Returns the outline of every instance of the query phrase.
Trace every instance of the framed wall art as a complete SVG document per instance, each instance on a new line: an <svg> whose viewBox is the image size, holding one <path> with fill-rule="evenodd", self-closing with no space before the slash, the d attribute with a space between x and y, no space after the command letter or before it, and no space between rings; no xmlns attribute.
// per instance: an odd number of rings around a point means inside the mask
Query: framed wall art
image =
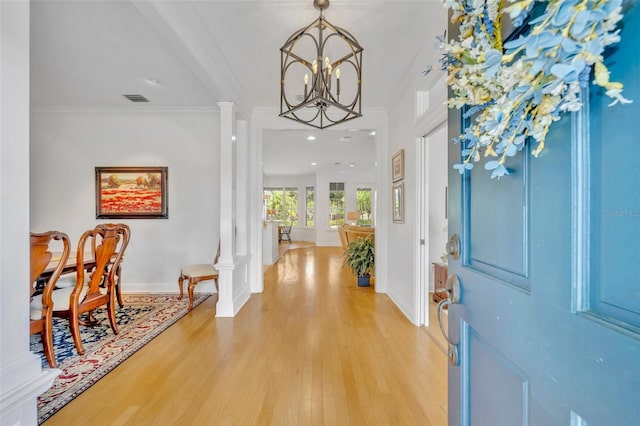
<svg viewBox="0 0 640 426"><path fill-rule="evenodd" d="M392 158L392 182L396 182L404 178L404 149L400 149Z"/></svg>
<svg viewBox="0 0 640 426"><path fill-rule="evenodd" d="M404 223L404 183L397 183L392 186L392 217L394 223Z"/></svg>
<svg viewBox="0 0 640 426"><path fill-rule="evenodd" d="M167 186L168 180L168 167L95 167L96 201L96 218L100 219L111 218L155 218L164 219L168 218Z"/></svg>

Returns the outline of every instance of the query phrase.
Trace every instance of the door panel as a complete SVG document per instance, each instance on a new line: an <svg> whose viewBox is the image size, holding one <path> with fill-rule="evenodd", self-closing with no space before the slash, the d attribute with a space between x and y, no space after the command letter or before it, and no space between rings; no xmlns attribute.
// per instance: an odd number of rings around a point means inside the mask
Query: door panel
<svg viewBox="0 0 640 426"><path fill-rule="evenodd" d="M640 264L637 251L632 249L640 238L640 158L637 154L640 141L640 129L637 103L640 102L640 68L638 58L638 44L624 39L606 63L612 74L625 83L624 92L626 97L635 100L636 107L616 105L608 108L609 99L602 95L602 89L595 89L589 98L590 118L589 134L591 142L587 149L586 156L589 160L588 168L591 187L591 196L585 205L591 227L587 229L589 248L581 252L589 254L589 259L580 259L591 266L580 290L587 295L580 309L595 316L612 326L620 325L635 334L640 333L640 284L636 285L630 294L627 287L619 282L640 283ZM625 22L638 21L638 5L627 12ZM624 134L621 129L629 129Z"/></svg>
<svg viewBox="0 0 640 426"><path fill-rule="evenodd" d="M612 101L599 90L590 88L584 91L585 108L579 113L564 116L550 128L545 150L535 159L527 152L520 153L508 164L511 174L498 181L489 179L489 173L479 165L462 176L451 167L449 174L449 233L461 235L462 256L449 259L449 273L458 275L461 286L461 303L449 306L449 337L458 344L459 365L449 367L449 425L483 425L637 425L640 417L640 93L639 87L640 2L625 2L622 41L605 56L613 80L625 82L625 96L634 100L633 104L606 106ZM459 135L464 124L458 111L452 110L449 116L449 139ZM460 161L460 146L451 144L449 150L450 165Z"/></svg>
<svg viewBox="0 0 640 426"><path fill-rule="evenodd" d="M502 179L499 185L487 178L486 173L475 173L463 181L463 208L465 219L465 241L470 242L464 262L475 269L512 284L528 289L528 214L527 205L529 185L529 175L528 170L529 160L528 156L520 156L508 179ZM509 213L510 220L506 221L494 211L496 204Z"/></svg>
<svg viewBox="0 0 640 426"><path fill-rule="evenodd" d="M496 426L508 426L526 423L528 419L529 399L529 383L524 372L495 348L476 331L464 324L463 327L467 328L469 354L466 356L474 362L469 367L469 377L470 381L469 398L471 410L469 416L471 426L484 424ZM504 404L505 400L511 401L508 405ZM474 368L477 364L478 368Z"/></svg>

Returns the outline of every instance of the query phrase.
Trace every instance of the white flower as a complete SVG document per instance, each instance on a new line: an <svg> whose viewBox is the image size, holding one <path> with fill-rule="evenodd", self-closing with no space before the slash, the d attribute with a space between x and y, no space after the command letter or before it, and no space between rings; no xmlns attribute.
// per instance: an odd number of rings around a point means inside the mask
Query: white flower
<svg viewBox="0 0 640 426"><path fill-rule="evenodd" d="M607 106L612 106L618 103L623 104L628 104L634 102L631 100L627 99L623 97L621 93L622 89L611 89L606 91L606 95L613 99L615 99Z"/></svg>

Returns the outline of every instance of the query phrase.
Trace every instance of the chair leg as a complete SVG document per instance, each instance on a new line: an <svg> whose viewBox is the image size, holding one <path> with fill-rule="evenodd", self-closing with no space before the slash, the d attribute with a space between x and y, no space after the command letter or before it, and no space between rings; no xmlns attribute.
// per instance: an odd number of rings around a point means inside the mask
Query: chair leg
<svg viewBox="0 0 640 426"><path fill-rule="evenodd" d="M79 325L80 327L78 314L74 306L71 306L69 313L69 320L71 332L78 355L84 355L85 351L83 347L81 339Z"/></svg>
<svg viewBox="0 0 640 426"><path fill-rule="evenodd" d="M121 269L119 265L117 271L117 281L115 286L116 292L117 301L120 308L124 306L123 300L121 292Z"/></svg>
<svg viewBox="0 0 640 426"><path fill-rule="evenodd" d="M115 296L112 292L112 296L108 299L110 299L107 305L108 316L111 327L115 335L119 334L119 331L118 326L116 321L115 308Z"/></svg>
<svg viewBox="0 0 640 426"><path fill-rule="evenodd" d="M191 278L189 279L188 288L188 292L189 300L188 311L191 311L193 306L194 293L194 289L198 282Z"/></svg>
<svg viewBox="0 0 640 426"><path fill-rule="evenodd" d="M178 300L181 300L183 296L183 282L186 277L182 274L181 274L178 280L179 289L179 293Z"/></svg>
<svg viewBox="0 0 640 426"><path fill-rule="evenodd" d="M57 368L57 360L56 360L53 342L53 337L52 316L50 311L46 318L41 331L41 337L44 351L47 362L50 368Z"/></svg>

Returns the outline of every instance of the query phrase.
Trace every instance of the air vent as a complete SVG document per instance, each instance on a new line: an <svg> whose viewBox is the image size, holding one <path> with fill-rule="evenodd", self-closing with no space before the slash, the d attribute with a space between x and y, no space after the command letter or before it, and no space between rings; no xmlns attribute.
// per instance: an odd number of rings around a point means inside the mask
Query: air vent
<svg viewBox="0 0 640 426"><path fill-rule="evenodd" d="M126 98L133 102L149 102L149 100L143 96L138 94L132 94L128 95L122 95Z"/></svg>

